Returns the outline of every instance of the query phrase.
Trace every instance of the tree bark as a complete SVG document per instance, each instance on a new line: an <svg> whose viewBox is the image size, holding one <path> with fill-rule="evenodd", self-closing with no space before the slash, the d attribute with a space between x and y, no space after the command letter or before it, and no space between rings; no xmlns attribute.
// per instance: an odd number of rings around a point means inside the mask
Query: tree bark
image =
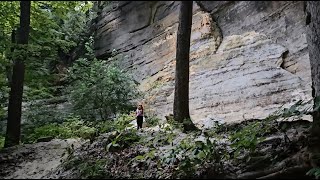
<svg viewBox="0 0 320 180"><path fill-rule="evenodd" d="M14 61L12 78L10 95L9 96L8 119L5 142L4 147L8 147L18 145L20 141L21 125L21 112L23 89L24 74L25 68L24 61L27 56L26 47L28 43L28 39L30 27L30 11L31 1L20 1L20 27L18 30L18 36L17 41L18 47L15 48L15 50L25 50L21 52L23 53L15 56ZM18 46L23 45L25 46Z"/></svg>
<svg viewBox="0 0 320 180"><path fill-rule="evenodd" d="M319 166L319 162L314 161L318 158L314 157L320 152L320 142L319 144L320 136L320 112L319 108L320 102L320 2L316 1L307 1L306 8L307 14L306 18L307 32L307 38L309 54L311 68L312 88L312 95L314 99L314 110L312 115L313 117L313 122L310 135L311 134L309 146L308 145L309 149L312 154L311 159L313 162L313 166Z"/></svg>
<svg viewBox="0 0 320 180"><path fill-rule="evenodd" d="M309 54L311 68L312 86L312 94L315 99L314 100L314 109L319 104L320 88L320 28L320 16L320 2L312 1L307 1L307 12L309 20L308 25L309 25L307 29L307 38ZM319 135L320 131L316 131L320 126L320 111L316 109L313 113L313 124L312 133L315 135Z"/></svg>
<svg viewBox="0 0 320 180"><path fill-rule="evenodd" d="M196 129L190 118L189 109L189 63L190 43L192 20L192 11L193 1L181 1L180 8L179 21L179 25L177 34L176 57L175 82L174 103L173 107L174 119L179 122L184 124L184 130L188 131Z"/></svg>

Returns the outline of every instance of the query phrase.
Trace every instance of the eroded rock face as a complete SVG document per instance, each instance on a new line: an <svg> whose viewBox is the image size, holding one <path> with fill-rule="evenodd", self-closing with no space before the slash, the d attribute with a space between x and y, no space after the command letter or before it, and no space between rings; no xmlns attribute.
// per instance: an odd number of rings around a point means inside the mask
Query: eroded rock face
<svg viewBox="0 0 320 180"><path fill-rule="evenodd" d="M311 98L311 84L309 59L307 49L305 26L305 18L303 10L303 2L271 1L240 1L236 2L230 1L201 1L198 5L194 3L190 59L190 111L192 119L196 122L200 123L207 119L216 119L227 122L232 122L255 118L263 118L283 105L288 106L300 99L305 100ZM138 1L134 2L124 1L119 2L115 1L105 7L101 14L97 25L95 50L97 57L105 57L115 49L123 57L120 62L121 66L129 71L140 84L140 89L147 94L143 100L147 113L155 113L161 118L173 112L174 78L176 38L178 22L179 1L160 1L154 2Z"/></svg>

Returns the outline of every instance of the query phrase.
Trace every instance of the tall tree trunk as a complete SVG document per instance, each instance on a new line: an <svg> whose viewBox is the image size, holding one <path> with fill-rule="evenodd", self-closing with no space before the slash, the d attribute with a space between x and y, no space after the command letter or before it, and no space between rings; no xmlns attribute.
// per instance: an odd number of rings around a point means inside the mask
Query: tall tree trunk
<svg viewBox="0 0 320 180"><path fill-rule="evenodd" d="M314 104L315 109L316 107L320 102L319 103L320 91L320 2L314 1L307 1L307 14L308 22L307 22L309 26L307 29L307 38L309 54L311 68L312 86L312 95L315 99ZM318 110L313 112L313 126L312 131L313 135L318 135L319 137L320 131L320 111Z"/></svg>
<svg viewBox="0 0 320 180"><path fill-rule="evenodd" d="M18 36L17 41L18 47L15 48L15 50L24 50L19 56L15 56L14 61L11 88L9 99L8 114L8 118L6 134L5 142L4 146L7 147L13 146L19 144L20 140L21 124L21 112L23 89L24 74L25 68L24 61L27 57L26 46L28 43L28 39L30 27L30 11L31 1L20 1L20 27L18 30ZM25 46L18 46L23 45Z"/></svg>
<svg viewBox="0 0 320 180"><path fill-rule="evenodd" d="M189 111L189 63L190 43L192 20L192 13L193 1L181 1L180 8L179 21L179 25L177 35L176 58L175 81L174 104L173 110L175 120L184 124L184 130L186 131L195 130L196 128L192 122L190 118Z"/></svg>
<svg viewBox="0 0 320 180"><path fill-rule="evenodd" d="M307 25L307 38L309 54L311 68L312 86L312 95L314 98L314 103L313 122L311 132L311 140L309 146L310 151L313 155L312 160L316 160L316 154L320 153L320 112L319 108L320 102L320 2L316 1L307 1L306 12L307 10L307 17L306 21ZM313 164L317 166L319 163L314 161Z"/></svg>

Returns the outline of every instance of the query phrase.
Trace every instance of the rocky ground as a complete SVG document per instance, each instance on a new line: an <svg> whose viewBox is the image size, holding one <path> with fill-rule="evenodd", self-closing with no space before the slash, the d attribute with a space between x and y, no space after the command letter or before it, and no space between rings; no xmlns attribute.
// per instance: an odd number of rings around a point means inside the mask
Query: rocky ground
<svg viewBox="0 0 320 180"><path fill-rule="evenodd" d="M204 133L192 134L186 134L176 129L171 129L164 131L165 127L155 127L151 128L144 128L143 131L137 131L127 132L121 135L124 137L130 137L129 144L119 147L107 147L116 137L120 137L119 133L114 132L101 135L91 142L78 139L73 139L61 140L55 139L49 142L42 142L18 146L1 150L0 155L0 177L5 179L18 178L48 178L52 179L71 178L176 178L182 175L178 173L179 165L179 155L177 155L176 162L165 161L175 159L173 158L168 158L171 152L184 140L188 138L192 141L205 141ZM241 151L237 157L234 150L231 146L230 139L226 132L230 132L244 125L244 123L237 125L229 126L225 126L219 135L219 140L217 140L216 149L218 152L220 146L228 154L228 158L223 158L220 162L216 161L213 163L203 163L192 176L194 178L232 178L236 179L249 178L312 178L305 175L310 168L307 163L307 159L303 157L308 155L306 149L308 132L311 123L307 121L296 121L292 122L283 122L275 124L268 135L265 140L258 144L253 152L245 151ZM139 141L135 140L134 137L140 137ZM182 177L188 177L185 173ZM172 141L168 140L171 135Z"/></svg>
<svg viewBox="0 0 320 180"><path fill-rule="evenodd" d="M27 144L4 149L0 150L0 168L1 170L0 177L6 179L37 179L41 178L51 171L57 168L68 156L67 149L72 147L77 148L84 142L79 139L72 139L62 140L56 139L49 142L41 142L33 144Z"/></svg>

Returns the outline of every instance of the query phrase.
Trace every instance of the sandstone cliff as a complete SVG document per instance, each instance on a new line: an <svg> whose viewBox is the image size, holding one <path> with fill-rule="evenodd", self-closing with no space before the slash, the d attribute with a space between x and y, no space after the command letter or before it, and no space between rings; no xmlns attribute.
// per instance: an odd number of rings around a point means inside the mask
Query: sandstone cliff
<svg viewBox="0 0 320 180"><path fill-rule="evenodd" d="M190 112L193 120L200 123L208 118L231 122L240 121L253 118L263 118L283 105L288 106L300 99L305 100L311 98L311 88L310 67L306 40L304 7L303 2L281 1L201 1L194 4L190 60ZM179 1L114 1L104 7L98 19L97 28L95 35L95 52L98 57L106 57L114 50L123 57L120 62L121 66L129 71L140 84L140 89L147 93L143 101L149 113L154 113L162 118L172 112L173 104L176 34L178 22Z"/></svg>

